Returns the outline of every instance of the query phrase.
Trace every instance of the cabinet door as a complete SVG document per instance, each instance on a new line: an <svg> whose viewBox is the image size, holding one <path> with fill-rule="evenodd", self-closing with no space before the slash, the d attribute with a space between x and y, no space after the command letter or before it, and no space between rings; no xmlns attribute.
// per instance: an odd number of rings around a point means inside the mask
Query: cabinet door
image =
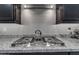
<svg viewBox="0 0 79 59"><path fill-rule="evenodd" d="M57 4L56 7L56 23L58 24L63 22L64 16L64 8L63 4Z"/></svg>
<svg viewBox="0 0 79 59"><path fill-rule="evenodd" d="M15 23L16 21L16 15L14 15L14 6L11 4L0 4L0 23Z"/></svg>
<svg viewBox="0 0 79 59"><path fill-rule="evenodd" d="M79 23L79 4L64 4L64 16L63 23Z"/></svg>

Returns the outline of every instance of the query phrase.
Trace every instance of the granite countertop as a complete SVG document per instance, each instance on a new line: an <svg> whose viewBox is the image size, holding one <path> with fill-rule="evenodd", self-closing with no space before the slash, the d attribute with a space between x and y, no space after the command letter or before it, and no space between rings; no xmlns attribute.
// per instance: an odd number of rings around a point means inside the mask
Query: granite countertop
<svg viewBox="0 0 79 59"><path fill-rule="evenodd" d="M79 53L79 40L78 39L74 39L66 37L61 38L63 37L56 37L58 38L65 43L65 46L61 47L63 46L51 46L47 47L47 46L42 47L44 46L38 47L26 47L26 45L21 46L17 47L11 47L11 43L16 40L20 38L21 37L11 37L13 38L9 37L5 38L6 37L1 37L0 40L0 53L26 53L39 52L72 52L76 51L77 52L78 51Z"/></svg>

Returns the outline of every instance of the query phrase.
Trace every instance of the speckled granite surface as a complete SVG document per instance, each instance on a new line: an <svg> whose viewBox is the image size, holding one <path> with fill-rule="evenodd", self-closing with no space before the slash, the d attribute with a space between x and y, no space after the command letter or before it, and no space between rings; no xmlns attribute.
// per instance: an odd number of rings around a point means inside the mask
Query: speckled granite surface
<svg viewBox="0 0 79 59"><path fill-rule="evenodd" d="M39 52L68 52L79 51L79 40L75 39L67 38L68 37L65 38L57 37L65 43L65 46L64 47L60 46L55 46L57 45L53 46L49 46L49 47L46 46L42 47L44 46L36 47L31 47L33 46L29 47L28 47L25 45L20 46L16 47L11 47L11 43L16 40L20 38L21 37L16 37L12 38L14 37L10 38L12 37L4 38L6 37L1 37L0 40L0 53L26 53Z"/></svg>

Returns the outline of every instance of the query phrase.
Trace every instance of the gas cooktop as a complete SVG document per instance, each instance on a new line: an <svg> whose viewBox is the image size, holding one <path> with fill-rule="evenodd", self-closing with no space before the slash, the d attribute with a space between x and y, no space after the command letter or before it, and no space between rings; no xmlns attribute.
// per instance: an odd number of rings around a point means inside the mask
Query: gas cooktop
<svg viewBox="0 0 79 59"><path fill-rule="evenodd" d="M51 46L56 45L65 46L64 42L63 42L54 36L46 35L41 35L41 31L40 30L36 30L35 33L35 35L27 35L15 41L11 44L11 47L16 47L20 45L26 44L27 47L34 46Z"/></svg>
<svg viewBox="0 0 79 59"><path fill-rule="evenodd" d="M33 46L51 46L56 45L65 46L64 42L63 42L55 37L53 36L46 36L48 37L44 36L43 36L45 39L45 41L41 40L36 40L32 42L31 42L33 38L34 37L29 37L25 36L27 37L23 37L15 41L11 44L11 47L15 47L20 45L27 44L28 47L28 45Z"/></svg>

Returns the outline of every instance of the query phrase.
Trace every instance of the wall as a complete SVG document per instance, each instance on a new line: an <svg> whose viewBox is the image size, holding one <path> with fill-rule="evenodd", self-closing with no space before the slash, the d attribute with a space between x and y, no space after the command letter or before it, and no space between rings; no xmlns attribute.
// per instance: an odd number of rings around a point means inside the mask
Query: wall
<svg viewBox="0 0 79 59"><path fill-rule="evenodd" d="M22 8L21 11L21 23L27 25L51 25L56 23L56 11L54 6L54 9L26 9ZM22 5L22 7L23 7L23 6Z"/></svg>

